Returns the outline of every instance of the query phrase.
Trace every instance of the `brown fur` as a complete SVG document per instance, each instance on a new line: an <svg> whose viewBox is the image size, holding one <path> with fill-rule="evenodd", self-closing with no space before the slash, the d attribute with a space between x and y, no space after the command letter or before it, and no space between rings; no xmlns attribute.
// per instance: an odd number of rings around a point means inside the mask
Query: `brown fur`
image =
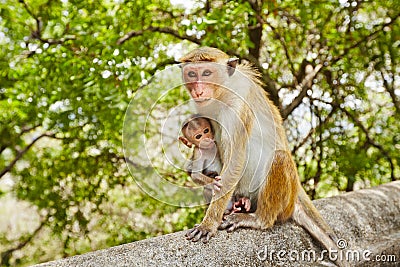
<svg viewBox="0 0 400 267"><path fill-rule="evenodd" d="M203 61L212 62L219 62L222 60L228 60L229 56L220 50L215 48L207 47L201 47L189 53L180 59L180 62L184 63L187 62L199 62Z"/></svg>
<svg viewBox="0 0 400 267"><path fill-rule="evenodd" d="M270 172L263 187L260 191L258 199L257 208L254 214L235 214L231 215L231 220L222 222L220 228L224 229L226 228L231 231L239 227L246 227L258 229L266 229L272 227L276 221L284 222L292 216L294 209L295 202L297 198L297 189L298 185L297 174L293 172L294 168L294 164L291 160L290 154L286 151L276 151L274 161Z"/></svg>
<svg viewBox="0 0 400 267"><path fill-rule="evenodd" d="M279 111L272 103L265 92L261 87L260 75L248 64L239 64L236 68L242 75L235 75L230 69L224 77L220 74L223 67L204 64L204 68L197 63L206 61L229 64L229 57L223 52L214 48L204 47L192 51L180 60L186 64L183 66L184 80L191 83L187 87L195 101L199 96L213 98L225 103L238 114L239 119L235 119L231 114L225 114L221 110L217 115L220 124L229 128L229 135L219 130L220 135L218 142L223 167L221 172L222 180L222 189L213 199L201 224L190 230L187 234L187 238L196 241L201 240L205 243L214 235L218 228L231 231L239 227L249 227L257 229L266 229L273 226L277 222L283 222L291 218L306 229L328 249L337 248L331 238L335 238L333 232L323 220L319 213L301 187L295 164L291 156ZM257 149L257 143L252 143L256 135L255 130L255 116L261 120L262 134L265 142L271 142L267 136L274 133L275 151L270 151L273 155L272 165L269 170L257 165L248 149L250 147ZM231 197L237 195L252 198L252 209L255 209L254 213L235 213L228 216L222 221L224 210ZM249 191L250 171L261 171L262 184L253 192ZM212 77L202 77L203 69L218 73L215 77L214 84L209 85L203 81L209 82ZM233 92L242 92L248 105L242 104L236 95L224 88L233 87ZM206 105L198 108L200 113L215 113L213 109L207 110ZM194 79L185 77L185 69L193 74ZM247 83L241 77L247 77L251 82ZM229 151L230 146L235 151ZM194 67L189 67L192 62ZM246 164L246 159L250 159Z"/></svg>

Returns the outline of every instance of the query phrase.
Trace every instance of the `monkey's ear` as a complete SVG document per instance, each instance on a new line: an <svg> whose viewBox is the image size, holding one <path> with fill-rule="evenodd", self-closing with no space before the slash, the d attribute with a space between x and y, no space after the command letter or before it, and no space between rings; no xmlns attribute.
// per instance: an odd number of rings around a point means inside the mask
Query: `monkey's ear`
<svg viewBox="0 0 400 267"><path fill-rule="evenodd" d="M188 64L187 63L177 62L181 64L178 64L179 68L182 69L183 69L184 66Z"/></svg>
<svg viewBox="0 0 400 267"><path fill-rule="evenodd" d="M238 62L238 58L230 58L227 63L228 67L228 72L229 76L232 76L234 74L235 70L236 67Z"/></svg>
<svg viewBox="0 0 400 267"><path fill-rule="evenodd" d="M190 148L192 147L192 143L191 142L190 143L188 139L182 136L181 137L180 135L179 140L188 147Z"/></svg>

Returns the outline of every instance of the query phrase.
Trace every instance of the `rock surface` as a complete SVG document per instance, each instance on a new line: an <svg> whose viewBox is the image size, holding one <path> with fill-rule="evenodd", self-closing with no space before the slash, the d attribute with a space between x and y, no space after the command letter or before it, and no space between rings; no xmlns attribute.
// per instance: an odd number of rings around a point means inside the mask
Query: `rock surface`
<svg viewBox="0 0 400 267"><path fill-rule="evenodd" d="M319 244L312 239L305 230L290 221L265 231L245 229L240 229L232 233L221 231L207 244L188 242L184 236L185 232L180 232L118 246L81 255L41 264L36 267L93 266L111 266L115 267L128 266L294 266L334 266L326 252L324 259L320 260L322 249ZM400 180L377 187L344 194L339 196L313 201L324 218L342 240L340 245L347 248L343 251L331 254L331 258L342 254L344 258L348 258L351 266L400 266Z"/></svg>

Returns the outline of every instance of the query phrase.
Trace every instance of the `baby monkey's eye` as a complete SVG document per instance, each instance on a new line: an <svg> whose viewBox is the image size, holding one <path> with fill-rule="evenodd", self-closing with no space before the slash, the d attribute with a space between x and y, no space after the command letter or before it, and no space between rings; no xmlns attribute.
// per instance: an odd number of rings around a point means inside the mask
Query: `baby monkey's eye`
<svg viewBox="0 0 400 267"><path fill-rule="evenodd" d="M196 139L200 139L202 136L203 135L199 134L195 136Z"/></svg>
<svg viewBox="0 0 400 267"><path fill-rule="evenodd" d="M209 132L209 129L207 127L204 131L205 134Z"/></svg>

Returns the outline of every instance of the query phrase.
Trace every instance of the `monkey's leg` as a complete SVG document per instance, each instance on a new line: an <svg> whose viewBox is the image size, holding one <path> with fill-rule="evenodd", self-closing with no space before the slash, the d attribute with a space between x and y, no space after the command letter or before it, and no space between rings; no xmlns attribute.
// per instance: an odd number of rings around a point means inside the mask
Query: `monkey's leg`
<svg viewBox="0 0 400 267"><path fill-rule="evenodd" d="M291 217L293 212L299 184L296 168L289 152L285 151L276 151L273 163L265 183L261 188L258 194L257 208L254 213L237 213L231 214L224 220L220 226L220 229L227 229L229 232L240 227L247 227L257 229L266 229L272 226L277 220L284 221Z"/></svg>
<svg viewBox="0 0 400 267"><path fill-rule="evenodd" d="M209 186L209 185L205 185L207 186L204 186L203 193L204 198L207 204L209 204L210 203L212 199L213 191L212 187Z"/></svg>
<svg viewBox="0 0 400 267"><path fill-rule="evenodd" d="M226 193L223 193L222 196L211 202L208 208L201 224L200 225L196 225L193 229L189 230L186 234L187 239L197 243L201 238L204 243L207 243L212 236L216 233L221 222L225 209L231 198L233 194L233 190L231 190Z"/></svg>
<svg viewBox="0 0 400 267"><path fill-rule="evenodd" d="M234 154L226 153L227 160L222 169L220 181L222 184L219 191L214 191L215 193L201 224L188 231L186 235L188 239L195 242L201 239L205 244L216 233L223 218L224 212L232 197L234 191L241 177L246 161L246 139L236 134L232 136L227 136L225 140L231 140L232 144L237 144L236 147L239 152ZM237 132L240 133L239 129Z"/></svg>

